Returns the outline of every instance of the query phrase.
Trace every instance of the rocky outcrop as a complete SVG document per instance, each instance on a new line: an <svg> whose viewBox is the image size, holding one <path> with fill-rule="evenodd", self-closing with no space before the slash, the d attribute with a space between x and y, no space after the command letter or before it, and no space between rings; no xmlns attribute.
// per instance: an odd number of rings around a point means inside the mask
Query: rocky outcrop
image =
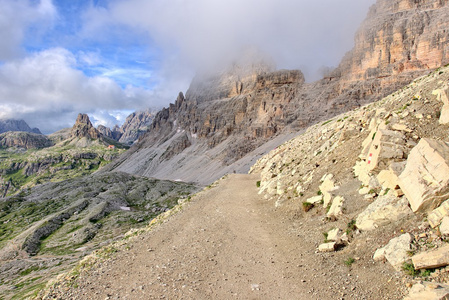
<svg viewBox="0 0 449 300"><path fill-rule="evenodd" d="M156 110L149 109L148 110L135 112L129 115L126 119L123 125L119 128L114 128L113 131L114 139L122 143L131 144L138 140L141 136L145 134L150 126L156 114Z"/></svg>
<svg viewBox="0 0 449 300"><path fill-rule="evenodd" d="M0 148L11 148L11 147L27 149L39 149L49 147L53 145L53 144L46 136L39 134L24 132L10 132L12 131L0 134Z"/></svg>
<svg viewBox="0 0 449 300"><path fill-rule="evenodd" d="M71 130L70 138L86 138L94 140L99 139L101 136L100 132L96 129L93 126L87 114L82 114L80 113L77 118L75 123Z"/></svg>
<svg viewBox="0 0 449 300"><path fill-rule="evenodd" d="M449 63L449 34L447 30L449 23L447 16L449 12L449 5L448 1L432 0L421 0L417 1L403 0L379 0L370 9L367 19L362 24L355 37L355 45L352 51L347 54L333 75L341 79L340 91L351 89L357 81L366 81L378 88L392 90L409 82L416 74L431 69L435 69Z"/></svg>
<svg viewBox="0 0 449 300"><path fill-rule="evenodd" d="M410 152L405 169L399 177L399 185L409 201L413 211L426 211L438 207L441 203L449 197L449 144L445 142L429 139L421 139L417 146Z"/></svg>
<svg viewBox="0 0 449 300"><path fill-rule="evenodd" d="M5 120L0 120L0 133L2 133L10 131L19 131L33 133L38 134L42 134L38 128L30 128L28 124L23 120L20 120L9 119Z"/></svg>

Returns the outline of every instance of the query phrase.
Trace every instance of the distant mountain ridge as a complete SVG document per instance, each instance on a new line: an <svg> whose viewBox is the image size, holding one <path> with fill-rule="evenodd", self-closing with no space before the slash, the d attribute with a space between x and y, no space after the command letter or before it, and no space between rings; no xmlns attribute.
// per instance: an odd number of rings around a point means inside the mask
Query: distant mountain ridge
<svg viewBox="0 0 449 300"><path fill-rule="evenodd" d="M10 131L19 131L33 133L38 134L42 134L38 128L30 128L30 126L23 120L8 119L6 120L0 120L0 133L2 133Z"/></svg>

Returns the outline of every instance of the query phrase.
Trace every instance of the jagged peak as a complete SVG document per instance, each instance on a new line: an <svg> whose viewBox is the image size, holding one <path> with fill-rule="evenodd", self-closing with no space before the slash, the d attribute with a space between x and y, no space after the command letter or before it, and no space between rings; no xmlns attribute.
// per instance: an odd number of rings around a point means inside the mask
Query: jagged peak
<svg viewBox="0 0 449 300"><path fill-rule="evenodd" d="M73 138L83 138L85 137L91 139L99 139L101 136L100 132L96 129L93 126L87 114L84 114L80 113L77 118L75 123L71 130L71 134L70 137Z"/></svg>

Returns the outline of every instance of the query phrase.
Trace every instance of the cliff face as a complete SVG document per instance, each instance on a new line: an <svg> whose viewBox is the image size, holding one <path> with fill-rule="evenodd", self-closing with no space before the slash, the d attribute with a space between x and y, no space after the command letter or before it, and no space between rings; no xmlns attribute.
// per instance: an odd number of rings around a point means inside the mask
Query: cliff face
<svg viewBox="0 0 449 300"><path fill-rule="evenodd" d="M209 183L227 171L246 171L251 159L275 146L264 143L276 138L278 143L282 143L290 132L298 132L315 123L381 98L410 82L415 78L449 62L449 1L443 0L379 0L370 10L367 17L355 37L355 46L344 58L338 68L325 78L314 83L305 84L301 71L274 71L270 64L257 63L231 66L227 71L214 75L196 76L185 96L181 93L175 102L156 115L149 131L137 146L124 156L116 165L119 170L142 175L173 179L193 180L203 183Z"/></svg>
<svg viewBox="0 0 449 300"><path fill-rule="evenodd" d="M127 144L131 144L138 140L147 130L150 126L156 113L152 110L143 111L135 112L128 116L125 121L121 128L117 128L116 127L114 131L119 142ZM118 133L120 135L118 138Z"/></svg>
<svg viewBox="0 0 449 300"><path fill-rule="evenodd" d="M351 89L357 81L367 81L381 89L391 90L410 82L413 78L429 70L434 69L449 63L449 0L378 0L376 4L371 7L367 17L356 34L355 39L355 46L352 51L347 54L333 75L340 80L340 93L344 93Z"/></svg>

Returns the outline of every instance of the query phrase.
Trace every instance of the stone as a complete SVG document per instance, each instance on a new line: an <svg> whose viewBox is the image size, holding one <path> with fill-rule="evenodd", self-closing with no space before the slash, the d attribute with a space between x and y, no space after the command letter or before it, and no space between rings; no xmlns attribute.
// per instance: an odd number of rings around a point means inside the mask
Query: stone
<svg viewBox="0 0 449 300"><path fill-rule="evenodd" d="M323 197L324 196L316 196L314 197L308 198L306 201L306 202L314 204L320 203L322 201Z"/></svg>
<svg viewBox="0 0 449 300"><path fill-rule="evenodd" d="M383 259L383 257L398 271L400 271L402 267L403 262L410 258L409 257L408 253L411 249L411 242L413 241L413 237L409 233L405 233L398 237L394 238L384 247L377 250L375 254L377 260Z"/></svg>
<svg viewBox="0 0 449 300"><path fill-rule="evenodd" d="M320 244L318 248L319 252L331 252L335 251L336 247L336 242L331 242L327 243Z"/></svg>
<svg viewBox="0 0 449 300"><path fill-rule="evenodd" d="M335 184L332 173L327 175L325 175L322 179L322 183L319 187L319 188L322 193L323 197L323 202L324 200L323 206L326 207L329 205L333 195L330 193L336 189Z"/></svg>
<svg viewBox="0 0 449 300"><path fill-rule="evenodd" d="M393 190L398 189L398 183L399 175L401 174L405 167L406 163L404 162L395 162L390 164L388 170L381 170L377 176L378 183L385 189L389 188L387 189Z"/></svg>
<svg viewBox="0 0 449 300"><path fill-rule="evenodd" d="M404 124L400 124L396 123L391 126L392 129L396 131L404 131L409 133L413 131L408 127L408 126Z"/></svg>
<svg viewBox="0 0 449 300"><path fill-rule="evenodd" d="M430 269L444 267L449 265L449 245L446 245L442 247L435 250L428 251L417 254L412 257L412 261L415 269L417 270L422 269Z"/></svg>
<svg viewBox="0 0 449 300"><path fill-rule="evenodd" d="M332 204L327 214L328 217L336 217L342 214L343 212L343 207L345 200L343 197L339 196L338 196L333 199Z"/></svg>
<svg viewBox="0 0 449 300"><path fill-rule="evenodd" d="M433 228L437 227L445 216L449 216L449 200L444 201L439 207L435 209L430 213L429 213L427 218L430 225Z"/></svg>
<svg viewBox="0 0 449 300"><path fill-rule="evenodd" d="M449 298L449 285L447 284L439 283L437 284L429 282L419 282L415 284L410 290L408 295L403 300L445 300Z"/></svg>
<svg viewBox="0 0 449 300"><path fill-rule="evenodd" d="M376 250L373 256L373 260L376 261L382 261L386 259L385 256L386 253L385 248L380 248Z"/></svg>
<svg viewBox="0 0 449 300"><path fill-rule="evenodd" d="M449 235L449 216L445 216L442 220L441 224L439 228L442 235Z"/></svg>
<svg viewBox="0 0 449 300"><path fill-rule="evenodd" d="M338 228L336 228L329 231L328 232L327 236L327 240L331 241L335 241L335 242L339 240L341 236L342 232L342 230Z"/></svg>
<svg viewBox="0 0 449 300"><path fill-rule="evenodd" d="M406 167L399 177L399 185L410 203L411 207L414 212L421 211L427 211L439 206L442 201L441 196L449 192L449 144L444 142L426 138L420 140L417 146L413 148L408 157Z"/></svg>
<svg viewBox="0 0 449 300"><path fill-rule="evenodd" d="M437 100L443 102L443 106L441 111L440 114L439 123L442 124L448 124L449 122L449 103L448 92L449 92L447 87L443 88L445 89L438 89L433 91L432 94L437 96Z"/></svg>
<svg viewBox="0 0 449 300"><path fill-rule="evenodd" d="M376 228L404 218L412 212L408 205L408 201L404 198L399 198L393 197L389 195L380 196L372 203L361 213L357 216L356 221L356 226L361 230L373 230Z"/></svg>

